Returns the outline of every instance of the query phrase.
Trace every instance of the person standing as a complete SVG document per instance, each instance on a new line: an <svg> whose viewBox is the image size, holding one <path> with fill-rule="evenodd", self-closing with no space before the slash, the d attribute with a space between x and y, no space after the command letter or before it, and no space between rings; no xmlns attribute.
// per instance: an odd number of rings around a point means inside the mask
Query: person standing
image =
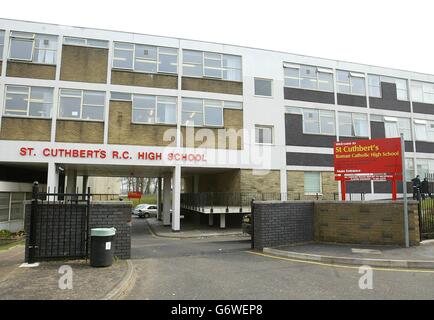
<svg viewBox="0 0 434 320"><path fill-rule="evenodd" d="M424 178L424 179L421 184L421 188L422 198L425 199L425 196L428 195L431 199L431 194L429 188L429 184L427 178Z"/></svg>
<svg viewBox="0 0 434 320"><path fill-rule="evenodd" d="M418 174L416 177L412 179L413 193L413 200L418 200L418 192L420 191L421 183L419 176L420 177Z"/></svg>

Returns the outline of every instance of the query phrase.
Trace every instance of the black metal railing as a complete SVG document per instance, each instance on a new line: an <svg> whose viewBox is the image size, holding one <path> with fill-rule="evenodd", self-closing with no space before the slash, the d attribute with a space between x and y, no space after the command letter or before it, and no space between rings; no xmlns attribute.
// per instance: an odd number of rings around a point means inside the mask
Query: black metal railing
<svg viewBox="0 0 434 320"><path fill-rule="evenodd" d="M434 184L434 174L430 173L425 176L427 182L422 182L420 186L416 189L418 204L419 224L420 240L434 239L434 201L433 196L430 191L433 190ZM413 194L413 198L415 197Z"/></svg>

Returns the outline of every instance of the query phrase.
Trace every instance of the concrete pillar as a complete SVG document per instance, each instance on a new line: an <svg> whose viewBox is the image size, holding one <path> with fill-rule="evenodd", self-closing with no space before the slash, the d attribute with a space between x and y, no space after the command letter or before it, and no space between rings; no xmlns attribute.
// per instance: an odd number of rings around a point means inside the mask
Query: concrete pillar
<svg viewBox="0 0 434 320"><path fill-rule="evenodd" d="M281 199L282 201L286 201L287 199L287 183L288 185L287 176L287 172L286 168L284 168L280 170L280 181Z"/></svg>
<svg viewBox="0 0 434 320"><path fill-rule="evenodd" d="M212 226L213 224L213 214L210 213L208 216L208 222L209 226Z"/></svg>
<svg viewBox="0 0 434 320"><path fill-rule="evenodd" d="M199 177L201 177L197 174L196 173L193 177L193 191L194 193L198 193L199 191Z"/></svg>
<svg viewBox="0 0 434 320"><path fill-rule="evenodd" d="M56 164L54 163L48 163L47 182L47 192L53 193L58 192L59 180L59 174L56 168Z"/></svg>
<svg viewBox="0 0 434 320"><path fill-rule="evenodd" d="M157 179L157 219L161 221L162 219L162 179L163 178L159 177Z"/></svg>
<svg viewBox="0 0 434 320"><path fill-rule="evenodd" d="M220 228L223 229L225 228L225 215L227 214L223 213L220 213Z"/></svg>
<svg viewBox="0 0 434 320"><path fill-rule="evenodd" d="M164 178L163 183L163 225L165 226L169 226L170 224L170 219L171 199L171 179L170 175L166 175Z"/></svg>
<svg viewBox="0 0 434 320"><path fill-rule="evenodd" d="M82 193L87 193L88 178L87 174L86 176L82 176ZM93 192L91 189L91 193Z"/></svg>
<svg viewBox="0 0 434 320"><path fill-rule="evenodd" d="M172 193L172 231L180 231L180 209L181 211L180 205L181 183L181 167L176 165L173 171L172 184L173 188Z"/></svg>
<svg viewBox="0 0 434 320"><path fill-rule="evenodd" d="M67 173L67 178L66 193L76 193L77 189L77 171L75 170L69 170Z"/></svg>

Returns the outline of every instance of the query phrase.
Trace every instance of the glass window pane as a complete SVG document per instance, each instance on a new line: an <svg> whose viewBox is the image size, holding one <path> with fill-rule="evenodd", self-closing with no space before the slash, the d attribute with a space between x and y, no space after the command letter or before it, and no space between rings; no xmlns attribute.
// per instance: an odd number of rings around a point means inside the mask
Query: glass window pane
<svg viewBox="0 0 434 320"><path fill-rule="evenodd" d="M223 124L223 108L209 107L206 106L204 110L205 110L205 125L218 126L222 126Z"/></svg>
<svg viewBox="0 0 434 320"><path fill-rule="evenodd" d="M305 77L301 77L300 82L300 84L301 88L306 89L317 89L317 79L315 78Z"/></svg>
<svg viewBox="0 0 434 320"><path fill-rule="evenodd" d="M351 93L351 89L350 84L342 83L337 83L337 92L340 93L345 94L349 94Z"/></svg>
<svg viewBox="0 0 434 320"><path fill-rule="evenodd" d="M412 83L411 88L411 92L413 101L422 102L424 101L423 96L423 87L421 83L413 82Z"/></svg>
<svg viewBox="0 0 434 320"><path fill-rule="evenodd" d="M272 131L273 131L272 127L266 127L256 126L255 131L255 143L266 144L272 144L273 142Z"/></svg>
<svg viewBox="0 0 434 320"><path fill-rule="evenodd" d="M80 118L81 98L71 97L60 97L60 117L71 118Z"/></svg>
<svg viewBox="0 0 434 320"><path fill-rule="evenodd" d="M79 45L86 45L86 39L81 38L65 37L64 40L64 44Z"/></svg>
<svg viewBox="0 0 434 320"><path fill-rule="evenodd" d="M33 42L32 40L25 40L11 38L10 59L29 60L29 62L32 58Z"/></svg>
<svg viewBox="0 0 434 320"><path fill-rule="evenodd" d="M241 69L241 57L239 56L227 55L223 55L223 67L225 67L233 69Z"/></svg>
<svg viewBox="0 0 434 320"><path fill-rule="evenodd" d="M291 68L284 68L285 78L285 86L294 87L298 87L300 86L299 73L299 69Z"/></svg>
<svg viewBox="0 0 434 320"><path fill-rule="evenodd" d="M129 43L115 42L114 44L114 48L117 49L121 49L134 50L134 44Z"/></svg>
<svg viewBox="0 0 434 320"><path fill-rule="evenodd" d="M127 50L116 50L115 48L114 52L113 67L116 68L123 68L132 69L133 67L133 51Z"/></svg>
<svg viewBox="0 0 434 320"><path fill-rule="evenodd" d="M222 63L221 60L205 59L204 61L204 65L205 67L216 68L220 68L222 67Z"/></svg>
<svg viewBox="0 0 434 320"><path fill-rule="evenodd" d="M137 108L144 109L144 108L149 109L154 109L156 104L156 98L155 96L147 95L134 95L133 98L133 108Z"/></svg>
<svg viewBox="0 0 434 320"><path fill-rule="evenodd" d="M143 72L156 73L157 71L157 62L153 60L142 60L136 59L135 61L134 70L136 71Z"/></svg>
<svg viewBox="0 0 434 320"><path fill-rule="evenodd" d="M306 66L300 66L300 76L304 78L311 78L316 79L317 77L317 69L316 67Z"/></svg>
<svg viewBox="0 0 434 320"><path fill-rule="evenodd" d="M352 121L351 114L349 113L339 113L339 135L342 136L352 136L353 134L352 125Z"/></svg>
<svg viewBox="0 0 434 320"><path fill-rule="evenodd" d="M112 92L111 93L111 100L127 101L131 101L132 99L132 95L130 93Z"/></svg>
<svg viewBox="0 0 434 320"><path fill-rule="evenodd" d="M321 193L321 183L320 172L305 172L304 175L304 188L305 194L312 194Z"/></svg>
<svg viewBox="0 0 434 320"><path fill-rule="evenodd" d="M318 89L320 90L329 91L333 91L333 86L334 88L333 81L333 75L330 73L325 73L319 72L318 75Z"/></svg>
<svg viewBox="0 0 434 320"><path fill-rule="evenodd" d="M374 97L381 97L381 91L380 87L369 86L369 96Z"/></svg>
<svg viewBox="0 0 434 320"><path fill-rule="evenodd" d="M351 79L351 86L352 84L351 90L353 94L364 95L365 95L365 78L353 77Z"/></svg>
<svg viewBox="0 0 434 320"><path fill-rule="evenodd" d="M159 123L164 123L175 124L176 122L176 104L172 104L162 103L159 102L157 105L157 117L156 122Z"/></svg>
<svg viewBox="0 0 434 320"><path fill-rule="evenodd" d="M6 93L5 110L5 114L10 115L19 115L23 116L27 115L28 97L28 96L27 92L23 94L19 93L10 93L10 91L14 92L13 88L19 88L17 87L11 87L7 87L8 92ZM28 88L24 88L24 90L28 91ZM22 88L18 89L22 91Z"/></svg>
<svg viewBox="0 0 434 320"><path fill-rule="evenodd" d="M133 109L133 122L141 123L145 123L152 124L155 122L155 110L153 109Z"/></svg>
<svg viewBox="0 0 434 320"><path fill-rule="evenodd" d="M187 111L202 112L203 110L203 101L200 99L182 99L182 111Z"/></svg>
<svg viewBox="0 0 434 320"><path fill-rule="evenodd" d="M228 101L224 101L224 108L235 109L242 109L242 103L240 102Z"/></svg>
<svg viewBox="0 0 434 320"><path fill-rule="evenodd" d="M160 54L159 59L159 72L176 73L177 73L177 57L176 55L172 55Z"/></svg>
<svg viewBox="0 0 434 320"><path fill-rule="evenodd" d="M39 49L35 49L33 60L34 62L38 63L51 64L55 64L56 62L56 51L50 50Z"/></svg>
<svg viewBox="0 0 434 320"><path fill-rule="evenodd" d="M105 105L105 94L104 92L92 91L84 91L83 94L83 104L90 105Z"/></svg>
<svg viewBox="0 0 434 320"><path fill-rule="evenodd" d="M386 138L400 137L399 136L398 127L398 123L396 122L385 122L385 134Z"/></svg>
<svg viewBox="0 0 434 320"><path fill-rule="evenodd" d="M415 135L416 140L421 141L427 141L428 136L427 135L426 125L424 124L415 124Z"/></svg>
<svg viewBox="0 0 434 320"><path fill-rule="evenodd" d="M254 82L255 88L255 95L266 96L272 96L272 80L264 79L259 79L255 78Z"/></svg>
<svg viewBox="0 0 434 320"><path fill-rule="evenodd" d="M52 103L53 99L53 89L51 88L37 87L31 87L31 102L40 103L44 103L44 102L48 103Z"/></svg>
<svg viewBox="0 0 434 320"><path fill-rule="evenodd" d="M216 69L204 68L204 76L209 77L218 78L222 78L222 70L220 69Z"/></svg>
<svg viewBox="0 0 434 320"><path fill-rule="evenodd" d="M319 122L319 114L318 110L303 110L303 132L306 133L314 133L312 134L320 133Z"/></svg>
<svg viewBox="0 0 434 320"><path fill-rule="evenodd" d="M217 60L221 61L222 55L218 53L205 52L204 54L204 58L207 59Z"/></svg>
<svg viewBox="0 0 434 320"><path fill-rule="evenodd" d="M203 125L203 113L201 112L182 112L182 124L186 125L201 126Z"/></svg>
<svg viewBox="0 0 434 320"><path fill-rule="evenodd" d="M223 70L223 79L231 81L241 81L241 70L235 69L225 69L227 70Z"/></svg>
<svg viewBox="0 0 434 320"><path fill-rule="evenodd" d="M336 73L337 81L340 82L345 83L349 83L350 81L350 76L349 72L345 71L343 71L337 70Z"/></svg>
<svg viewBox="0 0 434 320"><path fill-rule="evenodd" d="M135 45L135 55L136 59L139 58L151 60L157 61L157 49L156 47L141 45Z"/></svg>
<svg viewBox="0 0 434 320"><path fill-rule="evenodd" d="M368 127L367 116L362 114L353 114L353 115L354 135L358 137L365 137L369 135L368 132Z"/></svg>
<svg viewBox="0 0 434 320"><path fill-rule="evenodd" d="M320 114L320 118L321 132L323 134L329 134L334 135L335 133L335 122L334 113L332 112L323 112L323 110Z"/></svg>
<svg viewBox="0 0 434 320"><path fill-rule="evenodd" d="M0 221L8 221L9 219L9 206L10 194L5 192L1 192L0 195Z"/></svg>
<svg viewBox="0 0 434 320"><path fill-rule="evenodd" d="M104 118L104 107L100 106L93 106L83 105L82 119L89 120L103 120Z"/></svg>
<svg viewBox="0 0 434 320"><path fill-rule="evenodd" d="M183 67L183 75L187 76L200 77L203 75L202 65L186 64L184 64Z"/></svg>
<svg viewBox="0 0 434 320"><path fill-rule="evenodd" d="M202 52L198 51L183 50L183 63L202 64L203 56L202 57Z"/></svg>

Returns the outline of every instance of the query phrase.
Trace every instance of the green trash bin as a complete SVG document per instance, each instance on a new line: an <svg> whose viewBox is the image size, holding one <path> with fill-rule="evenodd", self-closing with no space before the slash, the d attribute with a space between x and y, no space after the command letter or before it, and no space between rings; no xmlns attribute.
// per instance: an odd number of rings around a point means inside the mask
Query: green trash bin
<svg viewBox="0 0 434 320"><path fill-rule="evenodd" d="M114 244L114 240L116 232L116 228L92 228L91 231L91 242L90 263L92 267L107 267L112 265L113 261Z"/></svg>

